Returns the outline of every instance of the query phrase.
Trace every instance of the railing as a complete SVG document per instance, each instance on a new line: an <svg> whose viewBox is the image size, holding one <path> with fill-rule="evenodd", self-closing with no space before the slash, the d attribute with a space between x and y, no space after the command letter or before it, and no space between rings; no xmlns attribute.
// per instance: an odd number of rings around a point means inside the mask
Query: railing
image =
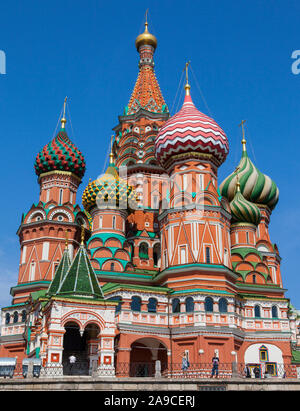
<svg viewBox="0 0 300 411"><path fill-rule="evenodd" d="M68 362L58 363L50 363L40 367L34 367L30 374L26 368L22 363L17 363L15 367L10 370L0 368L0 378L14 378L19 379L32 377L32 371L35 377L93 376L112 377L147 377L152 378L159 377L169 379L206 379L214 377L219 379L242 378L247 378L247 374L245 370L245 364L241 363L220 363L217 369L212 374L213 368L211 363L191 363L187 369L183 369L181 363L172 364L149 362L123 363L116 363L115 366L102 364L98 366L96 360L92 365L88 359L83 361L76 361L73 365ZM250 373L249 378L299 378L297 375L297 366L293 364L262 363L257 366L258 371L255 377L255 364L249 364Z"/></svg>

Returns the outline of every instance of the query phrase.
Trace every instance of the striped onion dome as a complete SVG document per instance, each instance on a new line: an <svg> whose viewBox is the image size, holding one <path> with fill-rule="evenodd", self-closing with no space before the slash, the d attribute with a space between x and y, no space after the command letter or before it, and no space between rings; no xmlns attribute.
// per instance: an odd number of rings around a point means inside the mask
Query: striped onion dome
<svg viewBox="0 0 300 411"><path fill-rule="evenodd" d="M215 158L218 165L224 162L229 151L228 141L225 133L213 119L197 110L191 98L189 91L190 87L187 83L186 88L186 93L183 105L180 111L169 119L161 128L155 140L156 157L163 166L167 166L170 158L177 155L194 152L202 154L211 155Z"/></svg>
<svg viewBox="0 0 300 411"><path fill-rule="evenodd" d="M257 226L261 219L261 214L259 208L254 204L246 200L242 194L240 190L240 185L241 184L237 183L236 192L234 197L230 204L231 213L232 217L232 223L249 223L253 224Z"/></svg>
<svg viewBox="0 0 300 411"><path fill-rule="evenodd" d="M82 154L76 146L70 140L64 128L62 128L58 133L38 154L34 165L36 173L39 176L44 173L56 170L72 172L80 178L84 176L86 166L84 158Z"/></svg>
<svg viewBox="0 0 300 411"><path fill-rule="evenodd" d="M82 201L85 210L89 213L94 207L98 207L100 209L105 209L110 208L114 209L119 208L117 209L137 208L137 198L132 186L127 185L126 181L120 178L115 164L111 161L105 174L101 176L96 180L89 183L83 192Z"/></svg>
<svg viewBox="0 0 300 411"><path fill-rule="evenodd" d="M241 160L238 166L238 177L239 179L241 192L247 200L257 204L267 206L271 209L274 209L279 199L279 190L275 183L266 175L260 172L254 165L248 156L245 146L244 146ZM237 179L237 173L234 172L226 178L220 185L220 193L230 201L234 198Z"/></svg>

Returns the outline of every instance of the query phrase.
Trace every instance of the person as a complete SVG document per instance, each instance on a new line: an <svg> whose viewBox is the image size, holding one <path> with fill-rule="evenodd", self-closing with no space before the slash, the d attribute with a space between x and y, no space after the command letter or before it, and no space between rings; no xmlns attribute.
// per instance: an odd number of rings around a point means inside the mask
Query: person
<svg viewBox="0 0 300 411"><path fill-rule="evenodd" d="M182 360L182 370L185 371L189 368L190 365L187 357L187 353L184 352L182 356L181 354Z"/></svg>
<svg viewBox="0 0 300 411"><path fill-rule="evenodd" d="M253 370L255 377L256 378L260 378L260 368L256 365L254 369Z"/></svg>
<svg viewBox="0 0 300 411"><path fill-rule="evenodd" d="M74 365L76 362L76 358L74 354L72 354L69 356L70 370L70 374L72 374L73 369Z"/></svg>
<svg viewBox="0 0 300 411"><path fill-rule="evenodd" d="M218 373L219 361L219 357L218 359L216 352L214 356L212 359L212 365L211 378L213 378L216 373L216 378L218 378Z"/></svg>
<svg viewBox="0 0 300 411"><path fill-rule="evenodd" d="M251 378L251 374L250 369L248 365L249 364L246 364L244 369L244 373L246 378Z"/></svg>

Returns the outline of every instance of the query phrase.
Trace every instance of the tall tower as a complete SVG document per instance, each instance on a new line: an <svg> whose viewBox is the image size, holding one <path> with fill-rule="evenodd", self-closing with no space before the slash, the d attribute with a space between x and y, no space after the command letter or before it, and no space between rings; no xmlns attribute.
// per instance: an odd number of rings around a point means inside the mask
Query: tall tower
<svg viewBox="0 0 300 411"><path fill-rule="evenodd" d="M158 228L158 212L161 188L163 184L165 172L155 157L155 151L154 142L159 129L169 117L169 111L161 92L154 70L154 54L157 47L157 38L148 31L148 22L146 17L144 32L137 37L135 43L139 56L139 73L128 104L125 108L123 116L119 116L119 124L114 128L115 138L113 148L116 161L116 165L119 169L121 177L127 180L129 186L133 186L139 199L140 208L129 215L127 221L127 237L133 248L134 252L132 259L136 268L155 270L159 269L160 257L159 235Z"/></svg>
<svg viewBox="0 0 300 411"><path fill-rule="evenodd" d="M12 288L14 303L23 303L32 291L47 288L54 275L63 254L66 234L69 240L68 246L71 259L78 248L80 243L80 227L82 223L87 229L89 228L87 216L76 203L77 190L85 171L85 162L81 153L68 137L65 127L66 121L65 113L66 103L65 99L63 115L61 119L61 127L58 133L38 154L34 165L40 187L39 203L34 203L28 212L22 216L22 221L18 231L21 248L21 254L19 270L18 285Z"/></svg>
<svg viewBox="0 0 300 411"><path fill-rule="evenodd" d="M218 168L225 160L228 153L228 141L224 132L215 121L196 109L191 98L187 72L187 81L185 87L185 97L183 105L180 111L168 120L160 130L155 142L156 150L156 156L170 177L170 193L169 200L165 206L160 209L159 219L161 234L162 260L162 270L177 267L198 270L200 266L191 268L191 264L204 264L205 269L213 269L213 266L220 266L231 267L230 256L230 210L227 202L221 199L217 184L217 174ZM185 276L185 280L181 279L182 287L193 288L200 286L198 280ZM168 197L162 192L163 199Z"/></svg>

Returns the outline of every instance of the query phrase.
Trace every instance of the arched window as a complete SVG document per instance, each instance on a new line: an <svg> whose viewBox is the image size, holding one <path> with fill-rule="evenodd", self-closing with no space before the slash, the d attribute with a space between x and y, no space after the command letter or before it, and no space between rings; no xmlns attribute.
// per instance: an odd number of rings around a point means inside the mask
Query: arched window
<svg viewBox="0 0 300 411"><path fill-rule="evenodd" d="M258 306L257 304L254 308L254 315L256 318L260 318L261 316L261 312L259 304Z"/></svg>
<svg viewBox="0 0 300 411"><path fill-rule="evenodd" d="M272 306L272 318L278 318L278 310L277 306L273 305L275 306Z"/></svg>
<svg viewBox="0 0 300 411"><path fill-rule="evenodd" d="M116 216L113 216L112 221L112 228L115 229L116 227Z"/></svg>
<svg viewBox="0 0 300 411"><path fill-rule="evenodd" d="M107 300L112 301L118 301L118 305L115 308L115 313L119 313L121 310L122 301L122 297L118 296L115 296L110 298Z"/></svg>
<svg viewBox="0 0 300 411"><path fill-rule="evenodd" d="M22 318L21 321L24 322L26 321L26 310L23 310L21 314L22 317L20 318Z"/></svg>
<svg viewBox="0 0 300 411"><path fill-rule="evenodd" d="M112 261L111 266L111 271L114 271L115 269L115 265Z"/></svg>
<svg viewBox="0 0 300 411"><path fill-rule="evenodd" d="M228 304L227 300L224 298L220 298L219 303L219 312L225 313L226 311L227 313Z"/></svg>
<svg viewBox="0 0 300 411"><path fill-rule="evenodd" d="M141 309L141 298L138 296L133 296L131 300L131 310L134 311L139 311L140 313Z"/></svg>
<svg viewBox="0 0 300 411"><path fill-rule="evenodd" d="M147 259L149 258L148 251L148 244L144 242L139 245L139 257L143 259Z"/></svg>
<svg viewBox="0 0 300 411"><path fill-rule="evenodd" d="M175 313L179 313L180 311L180 300L177 298L176 298L172 300L172 312Z"/></svg>
<svg viewBox="0 0 300 411"><path fill-rule="evenodd" d="M13 323L17 323L19 318L19 315L17 311L15 311L13 315Z"/></svg>
<svg viewBox="0 0 300 411"><path fill-rule="evenodd" d="M192 297L187 297L185 300L185 306L186 312L194 312L194 301Z"/></svg>
<svg viewBox="0 0 300 411"><path fill-rule="evenodd" d="M151 312L156 313L157 309L157 300L154 298L149 298L148 303L148 312Z"/></svg>
<svg viewBox="0 0 300 411"><path fill-rule="evenodd" d="M268 361L269 357L268 359L268 350L264 345L259 348L259 355L260 361Z"/></svg>
<svg viewBox="0 0 300 411"><path fill-rule="evenodd" d="M206 297L205 300L205 311L208 312L213 312L213 299L210 297Z"/></svg>
<svg viewBox="0 0 300 411"><path fill-rule="evenodd" d="M209 263L207 264L211 263L210 248L211 247L207 247L205 248L206 258L206 263Z"/></svg>
<svg viewBox="0 0 300 411"><path fill-rule="evenodd" d="M6 313L5 318L5 324L9 324L10 322L10 314L8 313Z"/></svg>
<svg viewBox="0 0 300 411"><path fill-rule="evenodd" d="M154 266L159 266L161 255L161 251L160 244L158 243L156 243L153 248L153 256Z"/></svg>

